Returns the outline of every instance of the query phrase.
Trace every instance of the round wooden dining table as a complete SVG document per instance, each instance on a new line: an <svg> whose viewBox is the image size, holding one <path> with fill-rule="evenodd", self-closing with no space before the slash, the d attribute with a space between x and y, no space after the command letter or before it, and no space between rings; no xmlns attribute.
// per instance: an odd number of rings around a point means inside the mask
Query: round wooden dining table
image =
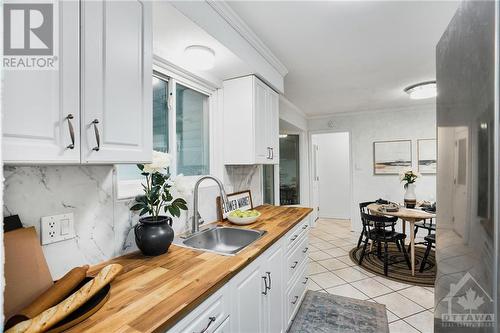
<svg viewBox="0 0 500 333"><path fill-rule="evenodd" d="M406 221L410 224L411 263L412 271L412 276L416 275L415 274L415 241L414 226L416 222L428 219L435 218L436 216L435 214L429 213L419 209L411 209L400 206L398 211L394 212L388 212L383 209L383 205L374 203L367 206L368 210L375 215L381 215L398 217L403 222L402 226L403 234L406 234Z"/></svg>

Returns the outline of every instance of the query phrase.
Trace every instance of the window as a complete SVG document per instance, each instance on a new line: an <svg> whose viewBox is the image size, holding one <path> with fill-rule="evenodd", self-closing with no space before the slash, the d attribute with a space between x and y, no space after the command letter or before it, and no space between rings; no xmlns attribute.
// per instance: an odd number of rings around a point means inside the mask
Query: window
<svg viewBox="0 0 500 333"><path fill-rule="evenodd" d="M176 130L177 152L177 173L187 175L200 175L209 173L209 151L208 122L208 97L203 94L177 83L176 90Z"/></svg>
<svg viewBox="0 0 500 333"><path fill-rule="evenodd" d="M275 193L274 189L275 185L274 180L274 165L263 165L263 203L265 204L269 204L274 205L275 203Z"/></svg>
<svg viewBox="0 0 500 333"><path fill-rule="evenodd" d="M210 173L209 124L209 95L202 93L183 84L177 83L175 79L167 77L155 72L152 80L153 96L153 150L171 153L174 161L170 169L171 174L183 174L187 176L196 176ZM120 197L132 196L133 189L140 190L140 182L142 178L136 164L123 164L117 166L118 174L118 180L128 187Z"/></svg>
<svg viewBox="0 0 500 333"><path fill-rule="evenodd" d="M280 137L279 144L280 142L280 162L279 166L280 170L280 205L293 205L300 204L300 174L299 135L290 135Z"/></svg>

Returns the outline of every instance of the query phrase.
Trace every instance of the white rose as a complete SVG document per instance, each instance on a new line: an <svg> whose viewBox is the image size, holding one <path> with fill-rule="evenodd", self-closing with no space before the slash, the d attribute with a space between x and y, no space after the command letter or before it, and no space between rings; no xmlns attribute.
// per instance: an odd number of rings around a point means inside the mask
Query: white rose
<svg viewBox="0 0 500 333"><path fill-rule="evenodd" d="M165 169L169 167L171 163L171 158L170 154L156 151L153 151L152 163L148 164L145 164L144 167L143 171L148 173L161 172Z"/></svg>
<svg viewBox="0 0 500 333"><path fill-rule="evenodd" d="M174 187L180 196L187 197L191 195L193 190L193 186L192 182L186 177L182 175L184 174L180 174L175 177L173 184Z"/></svg>

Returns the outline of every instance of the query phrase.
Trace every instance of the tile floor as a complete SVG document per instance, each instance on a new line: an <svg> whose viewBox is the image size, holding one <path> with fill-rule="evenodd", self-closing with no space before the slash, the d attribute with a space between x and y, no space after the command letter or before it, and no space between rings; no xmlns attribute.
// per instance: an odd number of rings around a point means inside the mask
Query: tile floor
<svg viewBox="0 0 500 333"><path fill-rule="evenodd" d="M433 326L434 288L421 287L400 283L377 276L359 267L349 259L348 253L357 243L359 234L350 231L350 220L319 219L311 231L310 238L310 259L309 268L310 280L309 289L344 296L386 304L390 333L433 333Z"/></svg>

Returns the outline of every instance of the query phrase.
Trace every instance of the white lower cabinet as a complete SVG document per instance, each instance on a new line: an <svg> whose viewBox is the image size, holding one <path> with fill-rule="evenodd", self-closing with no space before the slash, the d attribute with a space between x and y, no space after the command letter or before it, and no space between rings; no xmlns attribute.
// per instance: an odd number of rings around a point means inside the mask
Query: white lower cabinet
<svg viewBox="0 0 500 333"><path fill-rule="evenodd" d="M306 218L229 281L229 282L175 325L169 332L204 333L281 333L286 331L298 309L306 290L308 280L307 275L307 247L308 241L309 219ZM290 264L297 263L294 269L289 268Z"/></svg>

